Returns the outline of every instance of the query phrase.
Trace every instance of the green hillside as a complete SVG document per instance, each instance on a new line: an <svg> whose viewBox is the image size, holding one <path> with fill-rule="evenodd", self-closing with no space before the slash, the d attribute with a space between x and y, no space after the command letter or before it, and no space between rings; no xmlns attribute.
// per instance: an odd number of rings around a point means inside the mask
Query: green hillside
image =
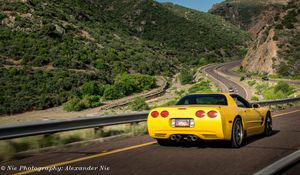
<svg viewBox="0 0 300 175"><path fill-rule="evenodd" d="M273 38L277 43L279 49L278 54L282 61L278 64L273 66L277 72L278 76L285 77L296 79L300 79L300 35L299 31L300 19L300 2L296 0L291 0L286 7L285 10L284 16L280 17L280 15L275 16L275 21L273 26L275 29L275 34Z"/></svg>
<svg viewBox="0 0 300 175"><path fill-rule="evenodd" d="M268 9L275 8L283 8L284 6L284 0L250 0L252 1L246 0L225 0L225 1L215 5L214 6L213 8L209 10L209 13L216 15L222 16L223 17L227 20L236 25L238 25L245 29L249 29L250 25L253 25L254 19Z"/></svg>
<svg viewBox="0 0 300 175"><path fill-rule="evenodd" d="M86 105L81 108L99 106L103 100L118 98L144 89L154 87L151 77L137 74L172 76L183 64L196 65L211 62L221 61L225 58L238 54L248 38L246 33L227 23L220 18L212 15L186 9L192 12L192 21L173 10L179 6L171 8L151 0L103 0L99 1L81 0L63 0L59 1L41 0L13 1L5 0L0 2L0 59L0 114L7 114L29 110L42 109L60 105L68 100L79 99L80 103L84 100L95 105ZM128 91L116 87L115 80L119 76L131 76L123 73L135 74L132 78L152 83L151 85ZM88 86L95 87L102 87L103 91L93 94L82 92L82 87ZM111 92L118 92L116 96L105 98L104 91ZM97 85L91 85L94 81Z"/></svg>

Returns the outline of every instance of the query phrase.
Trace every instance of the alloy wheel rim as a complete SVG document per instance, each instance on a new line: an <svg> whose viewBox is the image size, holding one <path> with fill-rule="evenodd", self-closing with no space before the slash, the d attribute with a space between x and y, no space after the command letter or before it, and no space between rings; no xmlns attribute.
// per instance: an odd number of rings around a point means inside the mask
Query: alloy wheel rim
<svg viewBox="0 0 300 175"><path fill-rule="evenodd" d="M235 138L236 142L240 145L242 141L243 135L241 122L238 120L236 123L235 130L234 134L235 132Z"/></svg>

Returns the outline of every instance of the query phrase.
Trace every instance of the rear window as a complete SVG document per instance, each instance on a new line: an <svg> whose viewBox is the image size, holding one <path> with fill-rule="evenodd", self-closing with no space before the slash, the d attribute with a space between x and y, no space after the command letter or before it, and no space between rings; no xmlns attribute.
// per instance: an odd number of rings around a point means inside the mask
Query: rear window
<svg viewBox="0 0 300 175"><path fill-rule="evenodd" d="M222 94L196 94L194 95L189 95L182 98L175 104L177 105L228 105L227 102L226 96Z"/></svg>

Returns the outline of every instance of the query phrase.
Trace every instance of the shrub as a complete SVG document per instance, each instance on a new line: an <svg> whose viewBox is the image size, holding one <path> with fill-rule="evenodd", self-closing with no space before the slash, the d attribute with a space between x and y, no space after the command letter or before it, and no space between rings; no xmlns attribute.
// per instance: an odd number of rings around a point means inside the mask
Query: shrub
<svg viewBox="0 0 300 175"><path fill-rule="evenodd" d="M251 100L255 101L259 101L259 98L257 96L253 96L252 95Z"/></svg>
<svg viewBox="0 0 300 175"><path fill-rule="evenodd" d="M106 100L112 100L120 98L120 97L124 96L121 92L116 86L112 85L106 85L105 88L103 95L103 98Z"/></svg>
<svg viewBox="0 0 300 175"><path fill-rule="evenodd" d="M277 24L275 27L275 29L281 30L282 28L283 30L283 25L281 24Z"/></svg>
<svg viewBox="0 0 300 175"><path fill-rule="evenodd" d="M208 81L202 80L202 81L198 83L195 85L194 85L190 88L188 90L189 93L204 92L211 92L210 82Z"/></svg>
<svg viewBox="0 0 300 175"><path fill-rule="evenodd" d="M69 137L65 138L60 141L64 144L66 144L76 142L83 140L79 135L72 135Z"/></svg>
<svg viewBox="0 0 300 175"><path fill-rule="evenodd" d="M283 76L289 76L291 74L290 67L287 65L283 63L282 64L281 63L277 69L278 73Z"/></svg>
<svg viewBox="0 0 300 175"><path fill-rule="evenodd" d="M97 95L102 96L104 91L104 86L100 83L96 81L89 81L85 83L84 83L81 87L80 89L82 94L85 95Z"/></svg>
<svg viewBox="0 0 300 175"><path fill-rule="evenodd" d="M190 69L186 68L184 68L180 73L179 78L182 85L187 84L189 84L193 82L193 73Z"/></svg>
<svg viewBox="0 0 300 175"><path fill-rule="evenodd" d="M256 80L251 80L253 81L248 81L249 86L252 86L256 84Z"/></svg>
<svg viewBox="0 0 300 175"><path fill-rule="evenodd" d="M10 142L6 141L0 141L0 148L1 146L0 153L0 161L4 160L8 160L13 157L16 152L16 149L12 146Z"/></svg>
<svg viewBox="0 0 300 175"><path fill-rule="evenodd" d="M67 102L63 104L63 109L67 111L79 111L85 108L84 107L81 103L80 105L80 99L77 97L75 97L71 99Z"/></svg>
<svg viewBox="0 0 300 175"><path fill-rule="evenodd" d="M55 145L59 145L60 144L60 140L59 136L55 135L43 135L43 136L39 141L41 147L44 148L42 147L47 147Z"/></svg>
<svg viewBox="0 0 300 175"><path fill-rule="evenodd" d="M288 85L286 82L281 81L277 83L274 88L274 92L277 93L281 91L288 96L289 95L293 93L294 93L294 88Z"/></svg>
<svg viewBox="0 0 300 175"><path fill-rule="evenodd" d="M245 79L245 77L243 75L240 79L240 81L244 81Z"/></svg>
<svg viewBox="0 0 300 175"><path fill-rule="evenodd" d="M238 70L240 72L245 72L244 67L241 65Z"/></svg>
<svg viewBox="0 0 300 175"><path fill-rule="evenodd" d="M256 87L257 92L260 94L264 93L262 92L264 91L269 88L269 87L268 83L261 83L263 84L258 84Z"/></svg>
<svg viewBox="0 0 300 175"><path fill-rule="evenodd" d="M294 24L292 24L298 20L296 18L297 14L296 10L290 10L284 18L283 22L284 26L288 28L289 29L290 29L294 28Z"/></svg>
<svg viewBox="0 0 300 175"><path fill-rule="evenodd" d="M273 38L274 41L278 41L279 37L278 39L278 36L274 35Z"/></svg>
<svg viewBox="0 0 300 175"><path fill-rule="evenodd" d="M100 101L101 97L100 96L96 96L92 95L94 96L84 96L84 98L80 101L82 109L91 108L97 107L101 105L102 103Z"/></svg>
<svg viewBox="0 0 300 175"><path fill-rule="evenodd" d="M135 97L129 104L129 106L130 110L135 111L139 111L148 110L149 108L148 104L146 103L146 99L143 97Z"/></svg>
<svg viewBox="0 0 300 175"><path fill-rule="evenodd" d="M0 21L2 21L5 17L6 19L6 15L1 13L0 14Z"/></svg>

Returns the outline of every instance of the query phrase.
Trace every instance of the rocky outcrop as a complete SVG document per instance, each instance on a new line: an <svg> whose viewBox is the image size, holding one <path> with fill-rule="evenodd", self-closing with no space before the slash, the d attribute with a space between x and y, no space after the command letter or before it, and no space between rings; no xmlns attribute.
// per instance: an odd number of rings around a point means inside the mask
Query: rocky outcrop
<svg viewBox="0 0 300 175"><path fill-rule="evenodd" d="M278 7L270 5L271 6L266 7L265 11L261 12L258 16L252 17L251 23L249 24L247 29L248 31L251 35L253 39L258 39L259 36L258 36L260 32L264 32L266 26L269 26L273 24L274 22L274 18L277 14L281 13L282 9Z"/></svg>
<svg viewBox="0 0 300 175"><path fill-rule="evenodd" d="M276 8L271 8L267 11L263 13L264 15L257 19L256 25L252 25L252 29L257 25L258 29L265 24L265 25L259 32L253 43L250 47L242 63L242 65L247 71L252 72L260 73L277 74L283 76L298 76L300 71L298 64L299 66L300 51L296 48L299 48L299 42L300 34L299 36L300 15L299 10L300 2L294 1L290 1L288 5L284 8L280 9ZM255 30L250 30L248 32L252 32Z"/></svg>
<svg viewBox="0 0 300 175"><path fill-rule="evenodd" d="M274 28L269 29L269 27L265 27L265 29L261 31L258 35L257 39L255 41L249 49L242 63L242 65L247 71L259 73L271 73L271 74L275 73L273 67L274 64L278 64L279 63L279 59L277 55L278 48L276 43L277 42L273 40L274 34Z"/></svg>

